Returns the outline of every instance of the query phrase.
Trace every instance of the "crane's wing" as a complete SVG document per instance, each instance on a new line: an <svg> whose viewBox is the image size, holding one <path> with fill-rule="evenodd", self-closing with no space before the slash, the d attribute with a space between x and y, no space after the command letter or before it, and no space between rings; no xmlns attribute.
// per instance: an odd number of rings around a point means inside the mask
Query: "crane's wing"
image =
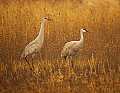
<svg viewBox="0 0 120 93"><path fill-rule="evenodd" d="M64 48L71 49L72 49L74 45L76 45L78 41L72 41L67 43L66 43L64 47Z"/></svg>
<svg viewBox="0 0 120 93"><path fill-rule="evenodd" d="M20 58L25 57L32 54L36 52L42 47L42 43L41 43L37 41L33 41L29 43L25 48L21 56L22 57Z"/></svg>
<svg viewBox="0 0 120 93"><path fill-rule="evenodd" d="M75 44L77 45L74 45L72 49L74 52L78 52L80 48L79 49L79 45Z"/></svg>
<svg viewBox="0 0 120 93"><path fill-rule="evenodd" d="M66 43L61 52L61 55L68 55L68 53L72 50L73 46L77 44L77 41L71 41L67 43Z"/></svg>
<svg viewBox="0 0 120 93"><path fill-rule="evenodd" d="M72 47L74 52L78 52L83 45L83 43L79 41L80 42L76 44Z"/></svg>
<svg viewBox="0 0 120 93"><path fill-rule="evenodd" d="M33 41L28 44L25 48L26 49L31 46L35 44L37 42L33 40Z"/></svg>

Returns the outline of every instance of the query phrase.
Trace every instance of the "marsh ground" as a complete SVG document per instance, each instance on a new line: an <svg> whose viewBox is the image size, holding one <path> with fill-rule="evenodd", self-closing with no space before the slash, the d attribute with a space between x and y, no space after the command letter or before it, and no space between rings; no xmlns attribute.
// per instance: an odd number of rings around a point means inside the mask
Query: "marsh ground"
<svg viewBox="0 0 120 93"><path fill-rule="evenodd" d="M66 0L68 1L59 0L53 1L55 0L41 0L43 1L37 0L1 0L0 3L0 48L0 92L3 93L71 93L69 92L78 93L119 93L120 91L120 30L120 0L100 0L102 1L94 0ZM50 18L54 21L45 23L45 39L44 44L40 52L36 56L34 60L34 70L35 74L31 72L27 63L23 60L19 59L22 52L25 46L37 36L39 32L41 19L41 18L45 16ZM85 28L91 33L85 33L84 35L85 39L84 46L77 56L74 59L74 71L76 75L69 76L70 74L68 60L65 62L61 60L60 55L62 48L66 42L73 40L79 40L80 36L79 31L81 28ZM31 58L29 56L28 60L31 62ZM72 91L69 90L72 89Z"/></svg>

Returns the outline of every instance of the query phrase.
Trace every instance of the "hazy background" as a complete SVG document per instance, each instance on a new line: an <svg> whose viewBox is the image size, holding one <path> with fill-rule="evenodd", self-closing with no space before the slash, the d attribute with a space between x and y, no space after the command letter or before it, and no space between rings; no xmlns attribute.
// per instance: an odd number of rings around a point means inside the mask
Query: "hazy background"
<svg viewBox="0 0 120 93"><path fill-rule="evenodd" d="M41 59L55 57L55 58L60 57L60 53L62 48L66 42L73 40L79 40L80 36L80 34L79 29L83 28L87 29L90 33L86 33L84 34L85 40L83 50L83 51L79 54L84 56L84 57L88 59L90 58L92 53L97 57L103 58L108 58L108 60L113 60L111 59L118 61L120 56L119 50L120 48L120 1L118 0L100 0L102 1L94 0L69 0L65 1L61 0L41 0L43 1L37 0L1 0L0 3L0 24L1 22L0 29L0 59L5 60L14 59L12 60L19 59L19 58L25 46L37 36L39 32L41 19L44 17L48 17L52 19L54 21L45 23L45 41L40 54L41 55Z"/></svg>
<svg viewBox="0 0 120 93"><path fill-rule="evenodd" d="M120 28L120 0L0 0L0 93L71 93L71 88L74 93L119 93L120 89ZM40 52L35 56L34 63L34 67L33 71L31 71L28 64L23 60L19 59L26 45L37 37L40 29L41 20L44 16L53 20L45 23L45 38L43 46ZM80 40L80 29L82 28L88 29L89 33L84 33L84 42L83 49L81 49L78 55L74 59L74 71L76 75L69 76L71 73L69 69L70 65L68 64L68 60L64 62L61 60L60 55L62 49L65 43L74 40ZM31 65L31 59L32 58L28 57L29 61Z"/></svg>

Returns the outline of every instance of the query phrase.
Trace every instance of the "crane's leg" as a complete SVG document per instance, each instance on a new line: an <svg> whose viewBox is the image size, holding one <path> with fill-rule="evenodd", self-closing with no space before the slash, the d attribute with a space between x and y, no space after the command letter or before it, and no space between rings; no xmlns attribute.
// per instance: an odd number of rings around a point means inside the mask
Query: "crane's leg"
<svg viewBox="0 0 120 93"><path fill-rule="evenodd" d="M74 71L74 62L72 58L71 61L71 74L75 76L76 78L77 76Z"/></svg>
<svg viewBox="0 0 120 93"><path fill-rule="evenodd" d="M35 55L36 54L32 54L32 68L34 69L33 59Z"/></svg>
<svg viewBox="0 0 120 93"><path fill-rule="evenodd" d="M73 61L74 60L71 60L71 64L72 70L72 72L74 68L73 64L74 66Z"/></svg>
<svg viewBox="0 0 120 93"><path fill-rule="evenodd" d="M74 74L75 76L74 69L74 64L72 63L74 63L72 59L71 61L71 70L72 74Z"/></svg>
<svg viewBox="0 0 120 93"><path fill-rule="evenodd" d="M74 92L74 81L73 68L72 57L69 57L69 67L70 73L69 80L70 88L70 92Z"/></svg>
<svg viewBox="0 0 120 93"><path fill-rule="evenodd" d="M69 55L68 59L69 59L68 63L69 61L69 74L71 78L71 59Z"/></svg>
<svg viewBox="0 0 120 93"><path fill-rule="evenodd" d="M64 61L66 61L67 56L62 57L64 58Z"/></svg>
<svg viewBox="0 0 120 93"><path fill-rule="evenodd" d="M39 55L38 60L40 60L40 53L38 53L38 57Z"/></svg>
<svg viewBox="0 0 120 93"><path fill-rule="evenodd" d="M32 68L28 60L27 61L27 57L25 57L25 60L28 64L30 68L31 71L32 69Z"/></svg>

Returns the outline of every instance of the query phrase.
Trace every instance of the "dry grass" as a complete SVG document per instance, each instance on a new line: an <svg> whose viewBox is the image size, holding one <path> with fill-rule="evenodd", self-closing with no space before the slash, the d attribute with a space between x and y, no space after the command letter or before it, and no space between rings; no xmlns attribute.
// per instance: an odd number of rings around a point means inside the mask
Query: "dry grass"
<svg viewBox="0 0 120 93"><path fill-rule="evenodd" d="M26 0L1 0L0 3L0 92L3 93L71 93L69 92L78 93L119 93L120 91L120 46L120 1L118 0L69 0L65 1L61 0ZM35 69L34 70L35 74L31 72L27 63L22 60L18 60L25 46L37 36L39 31L41 18L45 16L49 17L54 20L51 22L47 22L45 25L45 41L40 53L36 57L34 61L34 65ZM74 69L75 75L69 77L70 73L69 69L68 60L65 62L61 61L60 54L61 50L65 43L72 40L79 40L80 37L79 32L79 28L85 28L91 33L85 33L85 40L83 49L80 52L74 59ZM32 60L28 57L29 61ZM73 89L70 91L71 87Z"/></svg>

